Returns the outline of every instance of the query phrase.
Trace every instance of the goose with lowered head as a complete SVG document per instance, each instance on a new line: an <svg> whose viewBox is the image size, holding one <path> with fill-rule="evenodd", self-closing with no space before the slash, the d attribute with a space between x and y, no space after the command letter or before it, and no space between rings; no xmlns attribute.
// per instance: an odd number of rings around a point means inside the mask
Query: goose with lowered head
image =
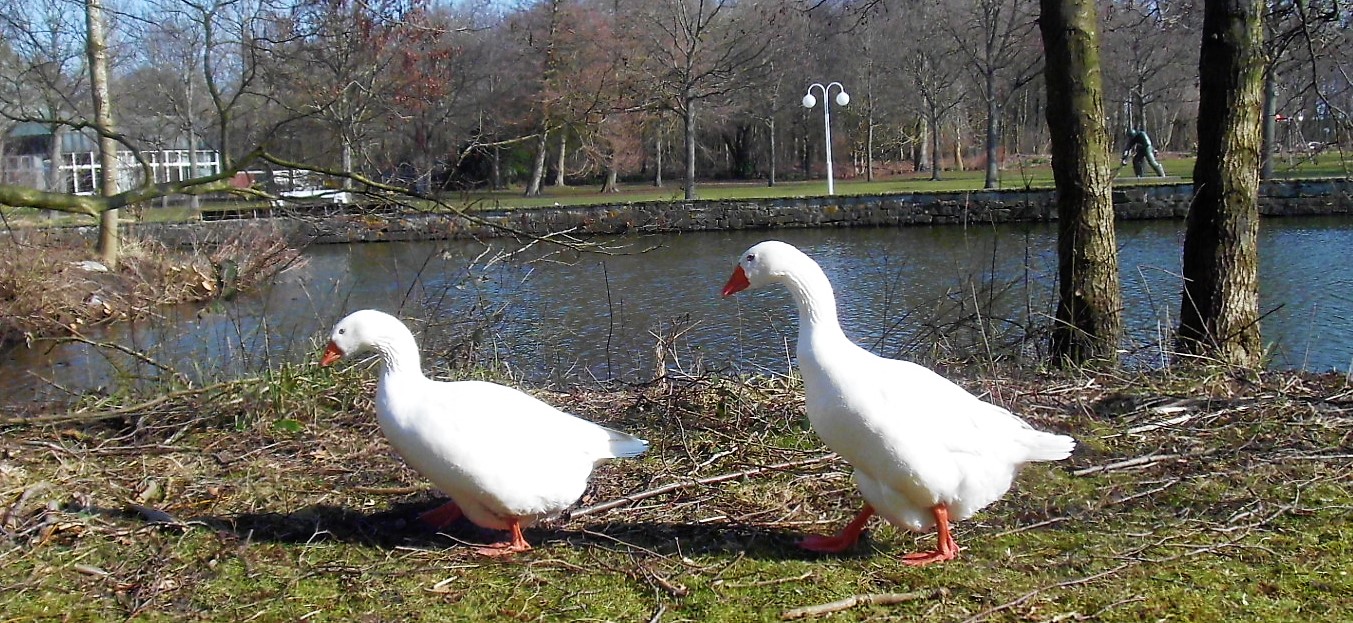
<svg viewBox="0 0 1353 623"><path fill-rule="evenodd" d="M320 362L325 367L344 357L375 350L381 362L375 401L376 414L382 432L406 463L451 498L451 502L420 517L438 529L464 516L481 527L509 531L509 541L477 550L484 555L499 555L530 550L521 530L542 519L560 514L580 499L595 466L611 458L639 456L647 449L647 441L573 416L523 392L498 384L479 381L444 382L426 378L421 369L419 350L411 331L397 318L378 310L361 310L347 316L335 325Z"/></svg>
<svg viewBox="0 0 1353 623"><path fill-rule="evenodd" d="M817 552L841 552L854 545L871 516L877 513L895 525L919 532L936 529L938 541L936 550L907 554L902 561L913 566L953 559L960 550L950 531L950 522L966 519L1006 494L1020 466L1031 461L1061 460L1070 455L1076 442L1067 436L1038 431L1004 408L983 401L928 368L909 362L879 357L848 340L839 323L832 285L818 264L798 249L780 241L765 241L746 250L722 292L725 297L745 289L778 283L786 286L799 310L797 358L804 384L807 416L816 434L854 468L854 478L866 502L858 516L836 536L807 536L799 546Z"/></svg>

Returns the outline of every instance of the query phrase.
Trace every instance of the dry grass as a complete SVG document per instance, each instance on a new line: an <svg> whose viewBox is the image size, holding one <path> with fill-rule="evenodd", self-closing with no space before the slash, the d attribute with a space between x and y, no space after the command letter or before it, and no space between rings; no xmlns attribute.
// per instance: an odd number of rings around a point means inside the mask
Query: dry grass
<svg viewBox="0 0 1353 623"><path fill-rule="evenodd" d="M91 261L92 251L83 241L56 233L29 232L0 241L0 346L37 337L78 335L90 325L151 315L158 306L208 300L252 288L300 260L300 252L278 235L257 234L231 240L201 252L172 250L153 240L124 240L121 261L118 271L98 270L103 266Z"/></svg>
<svg viewBox="0 0 1353 623"><path fill-rule="evenodd" d="M437 535L412 520L439 497L391 455L371 416L369 372L350 368L333 373L283 368L270 377L149 399L144 405L100 403L42 419L9 416L0 451L0 608L14 621L69 615L75 619L224 620L772 620L788 616L941 621L1350 620L1353 589L1353 391L1343 377L1271 376L1248 380L1223 374L1185 379L1097 376L1002 379L967 384L1046 429L1070 432L1082 443L1067 463L1030 466L1008 498L956 528L963 552L957 561L916 570L899 564L898 556L933 541L876 522L867 541L845 557L816 556L792 546L799 533L835 531L859 504L846 467L825 451L804 424L800 388L781 379L704 379L607 390L537 392L548 401L592 419L638 433L654 442L647 457L605 465L574 515L526 533L538 549L503 562L481 559L466 544L495 538L466 524Z"/></svg>

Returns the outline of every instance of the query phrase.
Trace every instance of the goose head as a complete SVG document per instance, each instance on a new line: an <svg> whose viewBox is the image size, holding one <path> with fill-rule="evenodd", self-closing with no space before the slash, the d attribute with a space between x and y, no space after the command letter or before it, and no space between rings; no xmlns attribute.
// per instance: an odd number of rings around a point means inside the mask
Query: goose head
<svg viewBox="0 0 1353 623"><path fill-rule="evenodd" d="M805 263L813 264L812 260L794 246L780 241L771 240L756 244L743 253L732 275L722 290L722 295L726 297L748 288L758 288L768 284L783 282L792 273L800 270Z"/></svg>
<svg viewBox="0 0 1353 623"><path fill-rule="evenodd" d="M393 348L399 343L412 340L412 335L404 324L394 316L380 311L367 309L353 312L338 322L332 330L330 338L320 361L320 366L328 366L342 358L355 355L373 349L383 351Z"/></svg>

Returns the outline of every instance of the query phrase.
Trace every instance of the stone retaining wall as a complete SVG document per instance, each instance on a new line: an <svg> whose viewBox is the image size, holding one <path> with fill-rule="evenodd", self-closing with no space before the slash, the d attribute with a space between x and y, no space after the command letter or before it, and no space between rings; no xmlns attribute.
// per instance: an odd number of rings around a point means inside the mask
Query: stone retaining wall
<svg viewBox="0 0 1353 623"><path fill-rule="evenodd" d="M1005 222L1055 221L1054 192L1049 190L1027 191L1002 190L865 196L807 197L754 200L709 200L649 202L610 205L475 211L473 220L458 215L362 213L244 219L172 224L126 224L128 234L157 238L172 246L211 244L257 229L274 229L299 242L334 243L505 236L516 232L535 235L564 232L580 236L610 234L804 227L892 226ZM1353 180L1298 180L1266 182L1261 187L1261 213L1266 216L1353 214ZM1113 191L1115 209L1120 219L1184 218L1192 195L1192 184L1126 187ZM94 228L82 228L81 235L92 236Z"/></svg>

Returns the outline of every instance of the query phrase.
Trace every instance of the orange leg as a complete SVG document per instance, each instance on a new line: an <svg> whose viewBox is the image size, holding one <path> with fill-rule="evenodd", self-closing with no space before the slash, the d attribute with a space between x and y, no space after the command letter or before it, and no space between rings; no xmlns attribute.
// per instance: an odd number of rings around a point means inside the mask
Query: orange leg
<svg viewBox="0 0 1353 623"><path fill-rule="evenodd" d="M509 526L510 540L506 542L491 545L476 550L479 554L493 557L504 556L520 552L528 551L533 548L527 543L522 534L519 519L514 516L508 519Z"/></svg>
<svg viewBox="0 0 1353 623"><path fill-rule="evenodd" d="M426 525L438 530L445 528L463 516L462 511L454 501L450 501L436 508L426 511L419 515L419 520Z"/></svg>
<svg viewBox="0 0 1353 623"><path fill-rule="evenodd" d="M858 541L860 535L868 521L876 512L867 502L853 521L849 524L838 534L833 536L811 535L806 536L798 543L801 548L811 551L823 553L838 553L850 548Z"/></svg>
<svg viewBox="0 0 1353 623"><path fill-rule="evenodd" d="M901 561L906 565L918 566L950 560L957 556L959 548L950 531L948 520L948 507L944 504L938 504L931 509L936 522L937 532L937 549L933 551L912 553L904 556Z"/></svg>

